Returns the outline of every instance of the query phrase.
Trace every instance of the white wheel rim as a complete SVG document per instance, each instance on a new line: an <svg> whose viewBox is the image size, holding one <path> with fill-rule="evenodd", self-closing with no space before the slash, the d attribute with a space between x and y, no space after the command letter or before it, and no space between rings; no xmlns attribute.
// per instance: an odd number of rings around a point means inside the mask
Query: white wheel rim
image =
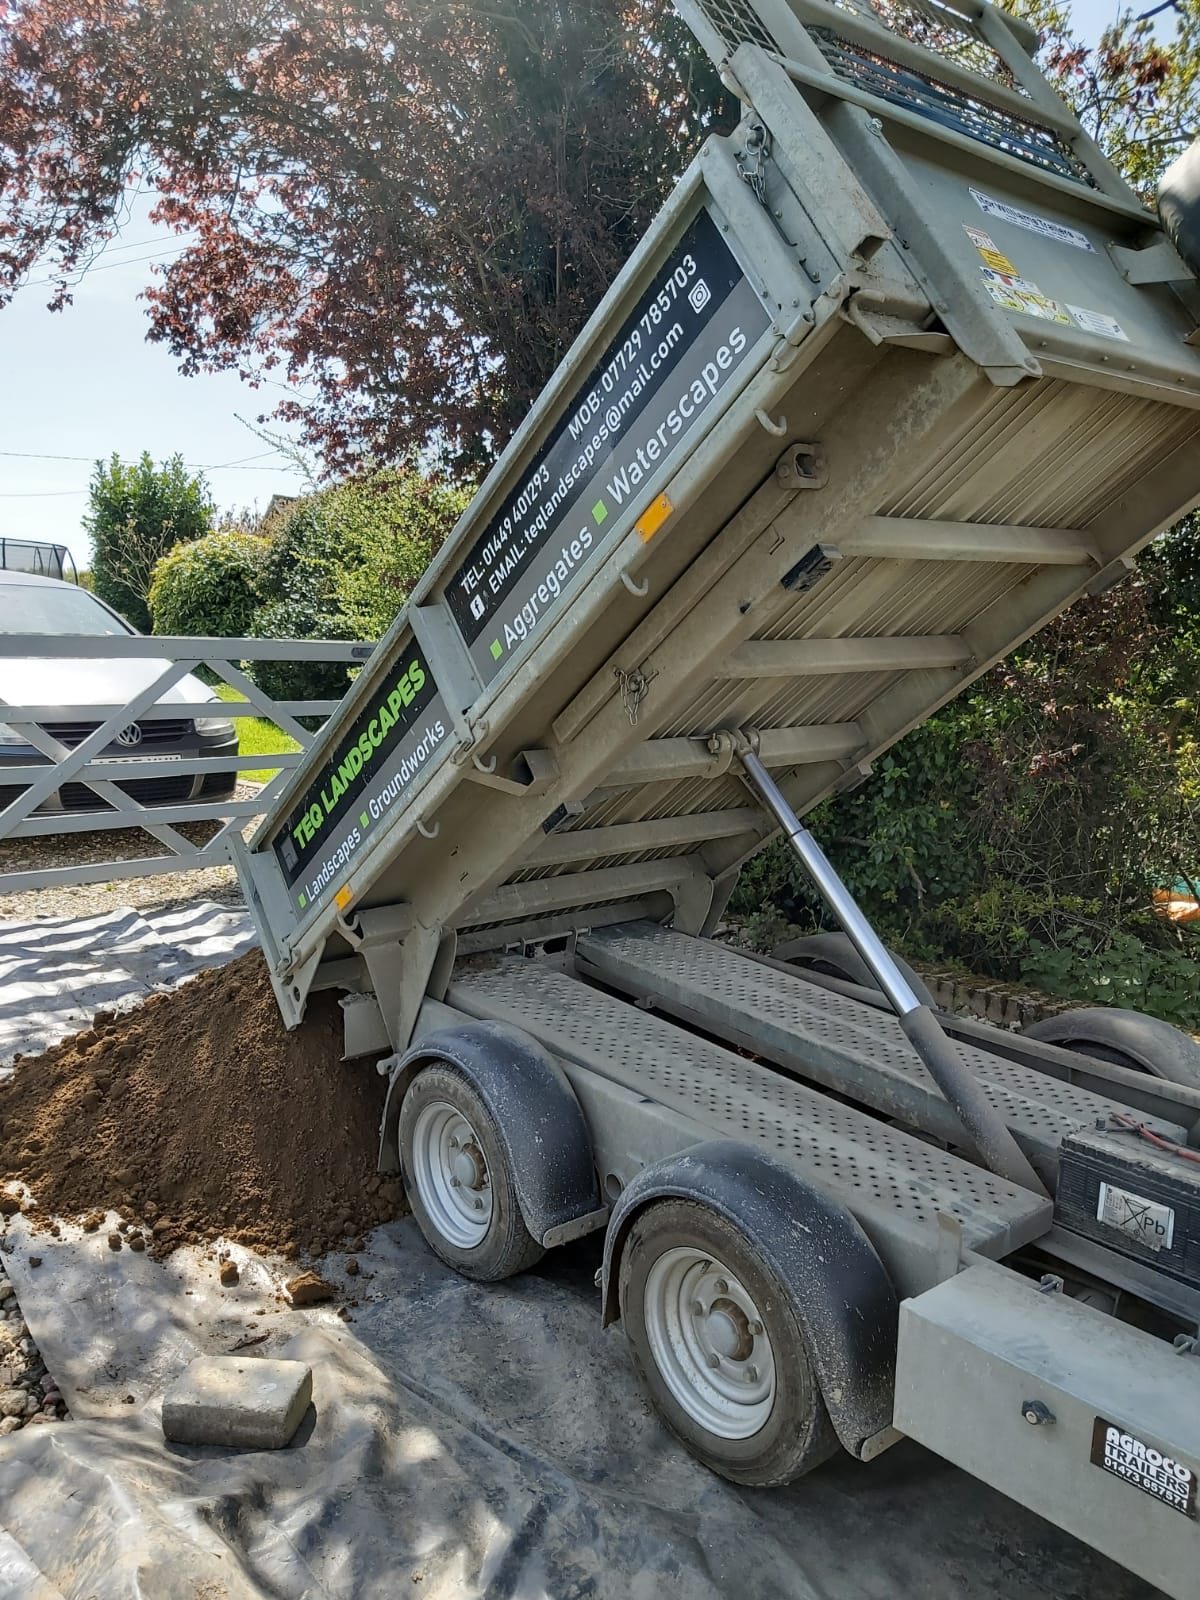
<svg viewBox="0 0 1200 1600"><path fill-rule="evenodd" d="M478 1135L469 1120L455 1107L446 1101L432 1101L421 1109L414 1124L412 1143L412 1179L430 1223L445 1240L460 1250L474 1249L482 1243L491 1225L494 1208L490 1174Z"/></svg>
<svg viewBox="0 0 1200 1600"><path fill-rule="evenodd" d="M691 1420L719 1438L748 1439L765 1427L775 1402L776 1374L772 1348L759 1309L742 1283L716 1258L692 1248L674 1248L661 1254L649 1270L644 1297L644 1321L650 1349L659 1372L670 1393Z"/></svg>

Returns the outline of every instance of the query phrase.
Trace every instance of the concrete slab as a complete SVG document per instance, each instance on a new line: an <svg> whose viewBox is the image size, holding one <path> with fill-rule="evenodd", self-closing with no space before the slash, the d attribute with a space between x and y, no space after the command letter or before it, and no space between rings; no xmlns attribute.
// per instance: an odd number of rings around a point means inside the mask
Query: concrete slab
<svg viewBox="0 0 1200 1600"><path fill-rule="evenodd" d="M224 1356L195 1358L163 1396L162 1425L165 1437L179 1443L229 1446L258 1449L278 1449L290 1442L312 1398L312 1369L299 1361Z"/></svg>

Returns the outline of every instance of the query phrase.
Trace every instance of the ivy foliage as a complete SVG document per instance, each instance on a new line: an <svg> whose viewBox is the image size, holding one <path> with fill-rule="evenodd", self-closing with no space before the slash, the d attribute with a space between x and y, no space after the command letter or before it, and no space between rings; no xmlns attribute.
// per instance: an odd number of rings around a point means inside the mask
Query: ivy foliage
<svg viewBox="0 0 1200 1600"><path fill-rule="evenodd" d="M471 498L470 490L432 481L416 473L388 470L351 480L295 501L265 530L267 545L261 592L263 603L250 632L257 637L377 639L388 629ZM270 693L283 698L326 698L339 696L346 689L348 668L339 664L259 662L251 669L256 682Z"/></svg>

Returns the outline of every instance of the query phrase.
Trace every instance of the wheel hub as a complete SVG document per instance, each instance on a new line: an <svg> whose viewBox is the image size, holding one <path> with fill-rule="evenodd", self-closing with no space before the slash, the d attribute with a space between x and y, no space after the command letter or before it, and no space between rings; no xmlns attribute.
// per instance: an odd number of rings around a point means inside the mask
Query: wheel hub
<svg viewBox="0 0 1200 1600"><path fill-rule="evenodd" d="M488 1164L475 1130L461 1111L446 1101L432 1101L421 1109L414 1124L412 1142L412 1179L430 1223L447 1242L461 1250L475 1249L484 1241L492 1222L493 1202Z"/></svg>
<svg viewBox="0 0 1200 1600"><path fill-rule="evenodd" d="M459 1147L450 1160L450 1169L460 1185L472 1190L482 1189L487 1181L487 1167L482 1152L472 1139Z"/></svg>
<svg viewBox="0 0 1200 1600"><path fill-rule="evenodd" d="M738 1362L745 1362L752 1352L754 1343L749 1327L749 1319L741 1306L727 1297L721 1297L713 1302L704 1318L701 1337L719 1357Z"/></svg>
<svg viewBox="0 0 1200 1600"><path fill-rule="evenodd" d="M653 1358L671 1394L692 1420L721 1438L748 1439L765 1425L774 1405L776 1381L773 1351L758 1308L748 1290L726 1266L691 1248L677 1248L664 1252L652 1265L646 1281L644 1308L645 1327Z"/></svg>

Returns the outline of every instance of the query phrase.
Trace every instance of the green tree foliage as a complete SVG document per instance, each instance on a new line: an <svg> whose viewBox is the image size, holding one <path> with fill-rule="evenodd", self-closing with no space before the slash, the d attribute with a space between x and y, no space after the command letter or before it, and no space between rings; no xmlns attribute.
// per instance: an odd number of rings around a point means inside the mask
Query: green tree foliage
<svg viewBox="0 0 1200 1600"><path fill-rule="evenodd" d="M263 600L251 632L260 637L376 639L388 628L469 501L471 492L430 480L414 472L388 470L357 478L293 502L263 531L268 541L262 581ZM260 663L252 668L257 682L270 693L286 698L325 698L343 693L348 676L345 666L317 663Z"/></svg>
<svg viewBox="0 0 1200 1600"><path fill-rule="evenodd" d="M204 477L190 473L178 454L157 467L147 452L135 463L125 464L115 453L107 463L98 461L89 489L89 508L82 521L92 541L92 581L95 592L141 631L149 632L153 624L147 598L156 564L176 544L193 541L208 531L213 510Z"/></svg>
<svg viewBox="0 0 1200 1600"><path fill-rule="evenodd" d="M248 637L262 601L262 582L268 546L263 538L237 530L209 534L189 543L176 546L156 562L147 599L156 634L181 635L217 637Z"/></svg>
<svg viewBox="0 0 1200 1600"><path fill-rule="evenodd" d="M118 227L134 179L159 193L153 217L175 228L185 242L145 295L152 338L164 341L186 370L231 370L292 380L282 408L335 470L432 451L470 470L503 444L636 244L712 120L732 103L667 0L527 0L499 7L476 0L380 0L349 8L332 0L295 0L289 7L216 4L211 0L25 0L0 7L0 303L30 269L50 267L54 303L65 303L76 277Z"/></svg>

